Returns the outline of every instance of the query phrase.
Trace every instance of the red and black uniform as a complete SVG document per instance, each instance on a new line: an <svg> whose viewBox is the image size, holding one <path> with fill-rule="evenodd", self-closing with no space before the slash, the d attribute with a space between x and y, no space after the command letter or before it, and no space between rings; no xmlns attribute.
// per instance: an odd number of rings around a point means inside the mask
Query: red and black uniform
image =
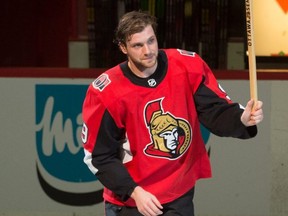
<svg viewBox="0 0 288 216"><path fill-rule="evenodd" d="M133 74L126 62L108 70L97 78L89 87L83 106L83 117L84 123L82 133L85 155L84 161L104 186L104 199L114 204L119 205L135 206L135 202L129 196L137 184L156 196L162 204L170 202L182 196L194 187L197 179L211 177L211 171L209 159L201 136L200 123L218 136L227 136L245 139L255 136L257 132L256 126L246 127L241 123L240 117L243 111L238 103L233 103L217 82L211 71L204 61L196 53L173 49L159 51L157 68L154 74L147 78L140 78Z"/></svg>

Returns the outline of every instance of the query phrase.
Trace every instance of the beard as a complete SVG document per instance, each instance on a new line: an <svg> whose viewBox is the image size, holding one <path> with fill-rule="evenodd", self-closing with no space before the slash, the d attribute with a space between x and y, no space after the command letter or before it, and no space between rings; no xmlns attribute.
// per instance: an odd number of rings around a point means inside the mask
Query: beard
<svg viewBox="0 0 288 216"><path fill-rule="evenodd" d="M147 69L152 68L157 64L157 55L153 54L153 55L150 56L152 57L146 57L148 58L141 59L137 61L133 61L133 63L138 70L143 71Z"/></svg>

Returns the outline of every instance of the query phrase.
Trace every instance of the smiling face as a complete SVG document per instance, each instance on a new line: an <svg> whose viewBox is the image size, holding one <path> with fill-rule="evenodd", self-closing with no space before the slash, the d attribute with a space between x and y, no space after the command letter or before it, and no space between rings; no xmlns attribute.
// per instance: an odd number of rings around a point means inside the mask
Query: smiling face
<svg viewBox="0 0 288 216"><path fill-rule="evenodd" d="M128 64L130 68L134 74L140 77L148 77L155 72L157 67L158 45L157 39L154 31L151 25L147 25L143 31L131 35L126 42L126 44L120 44L120 48L123 53L127 55L128 60Z"/></svg>

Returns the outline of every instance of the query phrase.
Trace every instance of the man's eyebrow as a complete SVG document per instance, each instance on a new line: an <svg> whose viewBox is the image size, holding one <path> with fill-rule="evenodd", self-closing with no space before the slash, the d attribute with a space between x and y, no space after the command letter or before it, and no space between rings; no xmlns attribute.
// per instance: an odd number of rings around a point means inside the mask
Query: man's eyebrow
<svg viewBox="0 0 288 216"><path fill-rule="evenodd" d="M145 42L134 42L136 43L130 43L130 46L143 45ZM147 39L146 43L147 42L151 40L157 38L155 37L157 36L153 35Z"/></svg>
<svg viewBox="0 0 288 216"><path fill-rule="evenodd" d="M136 43L131 43L131 46L139 45L143 45L143 42L134 42Z"/></svg>

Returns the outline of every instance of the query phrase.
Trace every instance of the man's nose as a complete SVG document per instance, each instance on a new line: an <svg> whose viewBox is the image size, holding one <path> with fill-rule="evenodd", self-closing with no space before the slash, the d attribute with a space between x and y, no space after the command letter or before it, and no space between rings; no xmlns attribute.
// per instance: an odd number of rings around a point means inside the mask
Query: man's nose
<svg viewBox="0 0 288 216"><path fill-rule="evenodd" d="M144 44L143 47L143 53L146 54L150 54L150 48L148 44Z"/></svg>

